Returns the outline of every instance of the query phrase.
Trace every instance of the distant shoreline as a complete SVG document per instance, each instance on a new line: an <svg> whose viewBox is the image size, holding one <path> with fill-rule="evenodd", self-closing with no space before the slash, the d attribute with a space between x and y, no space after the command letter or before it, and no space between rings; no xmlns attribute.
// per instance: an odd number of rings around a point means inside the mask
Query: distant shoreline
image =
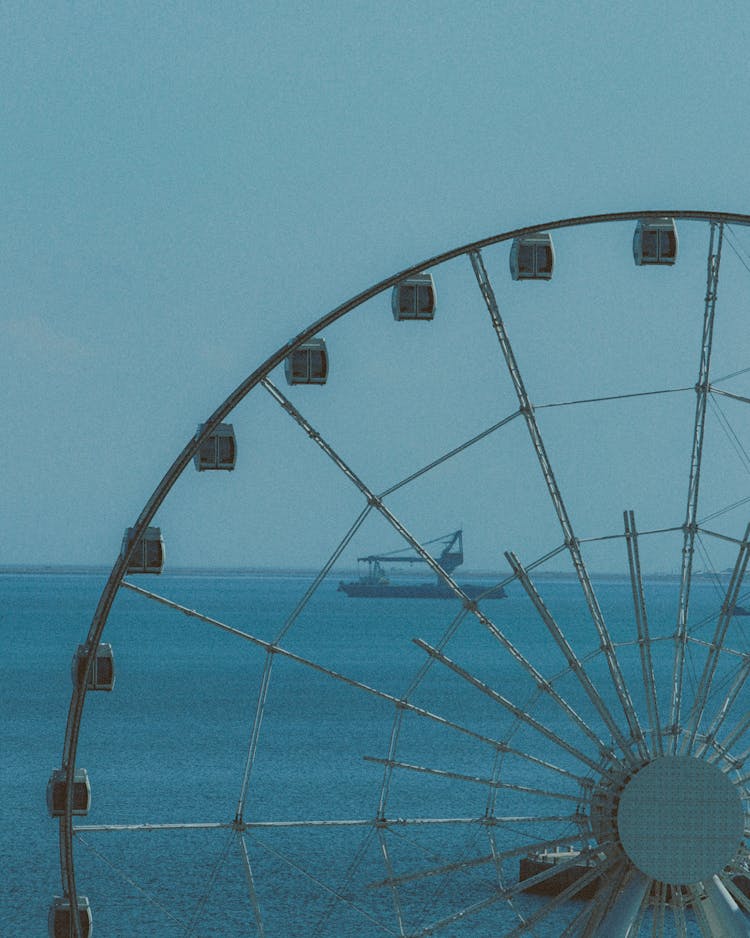
<svg viewBox="0 0 750 938"><path fill-rule="evenodd" d="M228 577L266 578L315 577L320 571L312 568L251 567L246 568L230 567L193 567L187 566L169 569L161 576ZM95 565L20 564L16 565L0 565L0 576L36 575L107 576L112 568ZM479 579L497 582L510 578L510 571L462 571L456 579L470 581ZM570 571L536 571L533 578L537 580L553 580L576 581L576 574ZM628 573L590 573L592 580L603 581L629 582ZM644 573L644 578L650 581L680 581L679 573ZM331 573L327 579L357 578L357 570L353 568L342 568ZM712 582L713 575L700 572L693 575L693 580Z"/></svg>

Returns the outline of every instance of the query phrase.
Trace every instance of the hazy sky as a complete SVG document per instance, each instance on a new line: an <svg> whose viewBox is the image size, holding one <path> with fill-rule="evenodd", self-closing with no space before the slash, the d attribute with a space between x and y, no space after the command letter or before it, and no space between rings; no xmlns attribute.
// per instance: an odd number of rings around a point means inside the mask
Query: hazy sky
<svg viewBox="0 0 750 938"><path fill-rule="evenodd" d="M2 209L0 360L5 449L0 563L112 563L122 535L196 425L266 356L324 312L383 277L456 245L525 224L588 213L662 207L750 211L747 177L750 100L747 60L750 14L746 3L393 3L27 3L0 6ZM341 481L332 482L306 439L278 418L268 402L248 412L237 473L185 481L158 521L174 530L174 563L301 563L325 557L362 505ZM468 420L444 441L451 446L510 412L490 394L480 338L456 346L453 367L436 366L439 379L421 417L381 422L374 453L364 451L370 420L401 409L401 385L389 378L418 368L422 334L392 353L367 320L359 332L341 323L338 382L317 393L313 409L345 454L384 486L443 450L431 424L445 400ZM423 538L464 523L476 565L488 567L499 550L523 540L524 516L513 517L516 494L498 516L515 540L501 546L472 514L471 491L485 490L489 463L478 462L476 476L448 479L467 499L442 503L429 487L412 521ZM705 275L705 230L681 240L698 273L684 288L699 331ZM578 274L603 302L616 271L606 258ZM461 307L472 282L464 265L441 293L440 311ZM587 327L570 345L568 361L591 361L596 337ZM545 330L524 349L524 360L545 375ZM395 546L387 531L375 525L361 542L362 551ZM750 363L735 345L726 355L727 369ZM521 544L530 553L556 541L551 533ZM659 386L659 365L630 386ZM630 229L617 233L631 275ZM666 321L663 342L680 333L679 319ZM565 310L575 309L575 292L563 281ZM327 412L321 395L331 392L340 408ZM748 486L738 474L727 501ZM280 474L297 460L294 484ZM450 347L457 337L445 324L442 339ZM630 506L614 493L614 515ZM507 446L523 445L518 427ZM511 473L496 481L507 492ZM525 478L520 457L513 478ZM368 365L357 374L356 355Z"/></svg>

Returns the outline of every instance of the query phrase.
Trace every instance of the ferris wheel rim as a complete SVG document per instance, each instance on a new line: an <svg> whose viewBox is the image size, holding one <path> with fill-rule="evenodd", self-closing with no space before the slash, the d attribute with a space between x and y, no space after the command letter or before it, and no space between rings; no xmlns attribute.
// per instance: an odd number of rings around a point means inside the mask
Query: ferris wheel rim
<svg viewBox="0 0 750 938"><path fill-rule="evenodd" d="M60 827L60 850L63 887L74 907L77 896L73 843L73 781L81 722L87 690L86 683L92 667L97 647L107 623L113 602L125 579L129 558L137 542L206 438L290 353L328 327L373 298L396 286L409 276L426 271L459 257L474 254L490 246L537 233L603 224L661 218L750 227L750 214L693 210L655 210L651 209L577 216L507 230L437 254L379 281L340 304L316 320L270 355L235 388L188 441L150 496L132 528L132 537L129 548L118 555L100 597L85 643L87 648L86 664L78 683L74 687L68 711L62 764L66 774L66 804ZM74 916L74 931L79 934L78 920Z"/></svg>

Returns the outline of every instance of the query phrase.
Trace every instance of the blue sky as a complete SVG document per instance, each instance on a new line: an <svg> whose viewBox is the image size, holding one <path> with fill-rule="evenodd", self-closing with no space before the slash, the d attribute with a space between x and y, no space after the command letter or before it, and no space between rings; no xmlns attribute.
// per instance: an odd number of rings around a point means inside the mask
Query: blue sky
<svg viewBox="0 0 750 938"><path fill-rule="evenodd" d="M268 354L330 308L385 276L456 245L524 224L596 212L666 207L748 211L748 10L746 4L447 3L64 4L4 3L0 12L3 189L0 342L6 457L0 504L3 533L0 563L112 563L122 535L196 425ZM198 490L196 477L179 484L160 521L174 529L174 563L316 563L340 538L361 504L264 404L248 411L238 470ZM422 353L413 333L397 354L368 322L339 325L339 343L370 359L360 372L342 355L336 407L317 396L311 410L359 469L387 482L428 453L410 420L383 420L371 452L364 445L368 424L353 417L399 411L400 384L381 394L377 383L410 370ZM421 502L402 506L423 538L464 523L475 566L493 567L500 546L542 551L548 534L527 540L522 490L497 512L510 543L479 530L484 511L472 511L471 490L488 490L491 458L445 480L456 499L426 490ZM437 398L449 395L469 434L505 415L489 388L493 363L480 326L450 369L440 364L434 395L424 400L424 427L432 427ZM607 258L574 284L560 283L568 310L583 286L608 304L620 268ZM684 295L701 317L706 244L682 239L698 273ZM531 374L545 375L554 348L541 328L522 350ZM465 271L457 271L444 290L450 308L477 306ZM600 361L594 343L613 343L586 328L568 350L568 360ZM681 332L682 310L668 290L663 297L664 345ZM639 366L615 353L605 376L620 388ZM399 545L374 523L361 544L362 552ZM527 471L525 462L497 472L504 493ZM588 501L581 473L568 472L572 503ZM640 488L646 510L660 503L656 480ZM617 434L587 464L617 457ZM735 262L738 286L729 295L740 311L742 272ZM445 324L439 334L449 347L461 335ZM729 484L732 497L747 483L739 473ZM610 498L620 516L629 491ZM729 348L726 359L742 368L742 352ZM287 480L279 468L292 462L298 472ZM628 264L629 233L618 234ZM569 257L588 243L571 238ZM593 513L592 531L611 522ZM356 393L344 374L363 379ZM609 304L620 315L626 299Z"/></svg>

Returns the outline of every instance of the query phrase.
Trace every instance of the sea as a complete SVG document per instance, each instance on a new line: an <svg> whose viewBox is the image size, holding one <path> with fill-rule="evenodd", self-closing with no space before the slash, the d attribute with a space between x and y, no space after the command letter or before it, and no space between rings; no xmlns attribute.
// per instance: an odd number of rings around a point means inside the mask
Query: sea
<svg viewBox="0 0 750 938"><path fill-rule="evenodd" d="M578 788L568 777L540 765L543 760L583 775L588 771L552 741L529 730L496 696L516 702L563 738L584 748L578 731L540 697L530 676L502 643L506 638L521 655L575 701L576 687L546 629L519 588L510 586L507 598L479 604L493 629L452 600L353 599L338 591L336 576L324 581L304 605L311 575L278 571L255 573L195 571L133 578L134 584L174 605L121 588L103 636L114 650L116 678L112 692L90 692L85 704L77 764L88 771L93 801L77 835L75 852L78 889L91 903L95 936L379 936L404 933L498 938L543 909L545 897L498 898L500 889L513 882L522 848L548 836L576 838L574 822L524 822L523 817L575 814ZM0 694L2 721L0 934L45 935L49 905L60 890L58 823L48 816L44 794L50 774L60 766L71 690L71 659L89 627L106 571L7 571L0 574ZM575 580L549 575L538 583L545 602L610 702L614 700L595 632ZM604 577L594 583L640 714L645 714L630 581ZM672 670L677 581L666 576L646 583L656 681L666 707ZM710 635L722 599L715 583L694 582L690 623L695 635ZM526 933L546 938L560 934L584 904L564 902ZM714 701L719 700L738 658L729 656L717 673ZM250 742L265 678L268 688L249 770ZM735 620L727 643L744 648L744 621ZM480 819L488 813L519 820L490 829ZM499 756L488 740L504 740L521 754ZM432 659L426 649L439 648L463 673ZM701 659L688 656L686 687L694 683ZM391 820L387 830L371 824L380 811ZM513 854L501 863L490 862L492 850ZM591 708L581 699L575 705L587 721ZM669 915L662 934L678 934ZM240 807L245 829L231 827ZM700 934L690 919L688 934Z"/></svg>

